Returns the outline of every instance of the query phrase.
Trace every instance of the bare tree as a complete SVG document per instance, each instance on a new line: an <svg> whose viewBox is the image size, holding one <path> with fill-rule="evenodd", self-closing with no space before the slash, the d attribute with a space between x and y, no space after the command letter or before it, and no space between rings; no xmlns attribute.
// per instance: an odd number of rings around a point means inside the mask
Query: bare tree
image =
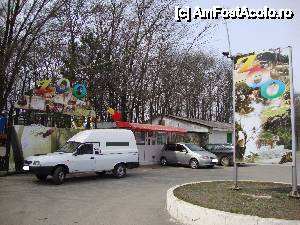
<svg viewBox="0 0 300 225"><path fill-rule="evenodd" d="M55 14L62 4L60 1L41 0L25 1L16 0L16 1L8 0L5 2L1 2L0 19L0 77L1 81L0 88L0 111L2 111L6 106L8 98L15 83L17 82L21 75L20 70L23 62L30 51L34 43L40 35L44 32L43 29L44 25L50 20L55 17Z"/></svg>
<svg viewBox="0 0 300 225"><path fill-rule="evenodd" d="M193 118L230 122L232 112L230 64L215 55L202 52L216 23L201 21L193 24L185 23L179 23L174 20L174 6L180 1L140 0L124 0L112 1L80 0L72 1L66 0L61 6L52 2L39 13L40 17L47 19L30 46L30 50L19 64L15 78L15 93L23 92L29 89L37 79L67 77L72 81L85 80L88 85L88 98L102 121L109 119L105 111L109 106L122 112L124 120L138 122L152 121L154 117L161 117L169 114ZM27 49L26 44L16 48L5 71L7 77L12 78L11 69L18 51ZM29 35L28 43L33 37ZM35 19L35 27L39 24Z"/></svg>

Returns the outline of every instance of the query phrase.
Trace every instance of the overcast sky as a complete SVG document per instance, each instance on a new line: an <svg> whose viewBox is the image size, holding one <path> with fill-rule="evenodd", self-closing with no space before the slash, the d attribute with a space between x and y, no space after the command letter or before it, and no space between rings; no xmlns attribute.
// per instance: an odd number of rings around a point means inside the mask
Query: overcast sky
<svg viewBox="0 0 300 225"><path fill-rule="evenodd" d="M296 93L300 93L300 1L296 0L253 0L249 1L243 0L212 0L208 1L202 0L187 0L187 2L184 6L189 6L193 7L198 6L202 8L211 8L216 5L222 6L228 8L234 8L237 6L245 6L256 9L265 7L265 5L269 7L277 10L281 8L290 8L294 13L294 18L291 20L266 20L268 19L260 20L243 20L239 19L233 20L232 19L228 20L228 26L231 44L231 48L233 55L237 53L246 53L258 50L282 47L292 46L293 54L292 61L293 59L293 69L294 85ZM215 31L211 42L206 46L211 48L216 52L228 51L228 44L225 25L220 24Z"/></svg>

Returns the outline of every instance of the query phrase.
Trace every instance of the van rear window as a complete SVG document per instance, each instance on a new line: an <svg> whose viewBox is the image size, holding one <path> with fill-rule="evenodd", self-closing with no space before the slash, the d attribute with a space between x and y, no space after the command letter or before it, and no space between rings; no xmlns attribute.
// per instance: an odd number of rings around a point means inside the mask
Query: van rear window
<svg viewBox="0 0 300 225"><path fill-rule="evenodd" d="M129 146L129 142L106 142L106 146L108 147L113 146Z"/></svg>

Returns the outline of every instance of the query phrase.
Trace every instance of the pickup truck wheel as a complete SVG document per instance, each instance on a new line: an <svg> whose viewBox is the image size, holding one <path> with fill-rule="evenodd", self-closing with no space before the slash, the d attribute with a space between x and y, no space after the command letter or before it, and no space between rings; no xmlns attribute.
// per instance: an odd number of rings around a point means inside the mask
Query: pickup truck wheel
<svg viewBox="0 0 300 225"><path fill-rule="evenodd" d="M37 174L36 175L37 179L40 181L46 181L47 177L47 175Z"/></svg>
<svg viewBox="0 0 300 225"><path fill-rule="evenodd" d="M53 173L53 180L54 184L58 185L63 183L64 180L66 175L65 169L62 167L60 166L56 168Z"/></svg>
<svg viewBox="0 0 300 225"><path fill-rule="evenodd" d="M192 169L198 169L199 168L199 164L198 160L194 159L191 159L189 164Z"/></svg>
<svg viewBox="0 0 300 225"><path fill-rule="evenodd" d="M225 157L222 157L220 161L221 161L221 165L224 166L228 167L230 165L230 161L228 157L227 159L226 155Z"/></svg>
<svg viewBox="0 0 300 225"><path fill-rule="evenodd" d="M120 163L121 164L118 164L114 167L113 172L114 176L117 178L121 178L126 176L126 168L124 164Z"/></svg>

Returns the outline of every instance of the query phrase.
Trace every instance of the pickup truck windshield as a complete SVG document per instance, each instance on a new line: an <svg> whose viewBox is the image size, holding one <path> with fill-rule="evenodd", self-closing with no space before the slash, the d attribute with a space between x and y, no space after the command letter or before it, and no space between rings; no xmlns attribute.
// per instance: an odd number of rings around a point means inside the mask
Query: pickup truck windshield
<svg viewBox="0 0 300 225"><path fill-rule="evenodd" d="M77 142L68 142L66 143L59 149L56 151L58 152L73 153L76 149L81 143Z"/></svg>
<svg viewBox="0 0 300 225"><path fill-rule="evenodd" d="M195 151L203 151L205 150L201 147L197 145L193 144L186 144L186 145L190 150L194 152Z"/></svg>

